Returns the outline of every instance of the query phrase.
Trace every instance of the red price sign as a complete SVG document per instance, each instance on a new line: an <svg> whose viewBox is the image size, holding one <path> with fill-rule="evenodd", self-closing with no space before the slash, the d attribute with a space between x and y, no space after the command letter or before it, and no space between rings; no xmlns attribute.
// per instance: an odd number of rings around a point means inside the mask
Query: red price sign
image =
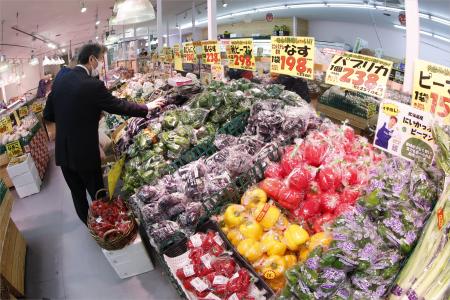
<svg viewBox="0 0 450 300"><path fill-rule="evenodd" d="M347 52L342 54L336 54L333 59L326 73L326 83L340 86L344 88L353 90L371 95L380 98L384 97L386 86L392 67L392 62L374 57Z"/></svg>
<svg viewBox="0 0 450 300"><path fill-rule="evenodd" d="M245 70L256 71L255 60L253 53L253 40L250 38L246 39L239 39L231 40L229 45L227 45L226 49L228 61L229 68L241 69Z"/></svg>
<svg viewBox="0 0 450 300"><path fill-rule="evenodd" d="M197 63L196 59L197 53L196 55L196 50L193 42L185 42L187 43L183 43L183 62L185 63L189 63L193 64Z"/></svg>
<svg viewBox="0 0 450 300"><path fill-rule="evenodd" d="M202 56L203 64L219 64L221 63L220 52L219 46L217 41L202 41Z"/></svg>
<svg viewBox="0 0 450 300"><path fill-rule="evenodd" d="M272 50L271 55L271 72L275 73L288 75L296 77L302 77L308 79L313 79L314 71L314 58L315 42L314 38L308 37L279 37L273 36L271 39Z"/></svg>

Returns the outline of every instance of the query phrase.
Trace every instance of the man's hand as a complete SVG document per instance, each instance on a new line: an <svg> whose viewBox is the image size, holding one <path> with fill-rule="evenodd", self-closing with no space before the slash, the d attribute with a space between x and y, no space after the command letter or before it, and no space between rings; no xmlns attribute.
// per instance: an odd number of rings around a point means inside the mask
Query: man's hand
<svg viewBox="0 0 450 300"><path fill-rule="evenodd" d="M164 98L159 98L147 104L146 105L149 111L149 112L154 109L160 107L164 104L165 101Z"/></svg>

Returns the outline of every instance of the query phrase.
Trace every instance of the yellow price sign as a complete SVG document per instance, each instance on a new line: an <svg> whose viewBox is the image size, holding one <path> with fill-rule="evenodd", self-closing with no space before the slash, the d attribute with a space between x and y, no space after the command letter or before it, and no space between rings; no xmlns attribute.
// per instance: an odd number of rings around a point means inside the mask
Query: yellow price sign
<svg viewBox="0 0 450 300"><path fill-rule="evenodd" d="M270 71L274 73L282 74L309 79L314 79L314 61L315 39L311 37L299 37L289 36L285 37L271 36L271 66Z"/></svg>
<svg viewBox="0 0 450 300"><path fill-rule="evenodd" d="M223 81L225 76L224 75L224 66L220 64L216 64L211 66L211 70L212 80L219 81Z"/></svg>
<svg viewBox="0 0 450 300"><path fill-rule="evenodd" d="M27 116L29 113L28 108L29 107L25 105L21 107L18 110L18 112L19 118L23 118Z"/></svg>
<svg viewBox="0 0 450 300"><path fill-rule="evenodd" d="M11 120L9 116L4 116L0 121L0 133L9 133L13 131L13 128Z"/></svg>
<svg viewBox="0 0 450 300"><path fill-rule="evenodd" d="M335 54L327 70L325 80L327 84L335 85L367 94L373 96L383 98L386 90L386 86L392 68L393 62L369 56L347 52L340 54Z"/></svg>
<svg viewBox="0 0 450 300"><path fill-rule="evenodd" d="M197 63L197 56L195 47L193 42L187 42L182 44L183 46L183 62L186 63L194 64Z"/></svg>
<svg viewBox="0 0 450 300"><path fill-rule="evenodd" d="M171 63L173 59L173 53L171 48L169 47L163 47L162 51L163 55L163 62L167 63Z"/></svg>
<svg viewBox="0 0 450 300"><path fill-rule="evenodd" d="M39 113L43 111L45 106L46 105L42 102L34 102L32 105L32 111L35 113Z"/></svg>
<svg viewBox="0 0 450 300"><path fill-rule="evenodd" d="M229 45L226 46L226 50L228 62L228 65L230 68L254 71L256 70L255 59L253 52L253 39L249 38L245 38L243 39L235 39L231 40Z"/></svg>
<svg viewBox="0 0 450 300"><path fill-rule="evenodd" d="M173 48L174 62L174 64L175 70L182 71L183 71L182 58L180 47L180 45L179 44L175 44Z"/></svg>
<svg viewBox="0 0 450 300"><path fill-rule="evenodd" d="M9 158L20 156L23 155L23 150L22 148L19 140L17 140L6 144L6 151Z"/></svg>
<svg viewBox="0 0 450 300"><path fill-rule="evenodd" d="M121 175L122 171L125 161L125 157L123 157L116 162L115 162L108 174L107 181L108 179L108 189L110 200L113 195L118 181Z"/></svg>
<svg viewBox="0 0 450 300"><path fill-rule="evenodd" d="M207 40L201 42L202 52L202 60L203 64L207 64L212 65L221 63L220 50L217 40Z"/></svg>
<svg viewBox="0 0 450 300"><path fill-rule="evenodd" d="M413 107L424 111L429 112L437 118L443 120L446 124L450 124L450 68L443 66L420 60L417 60L415 64L414 81L414 87L411 104Z"/></svg>

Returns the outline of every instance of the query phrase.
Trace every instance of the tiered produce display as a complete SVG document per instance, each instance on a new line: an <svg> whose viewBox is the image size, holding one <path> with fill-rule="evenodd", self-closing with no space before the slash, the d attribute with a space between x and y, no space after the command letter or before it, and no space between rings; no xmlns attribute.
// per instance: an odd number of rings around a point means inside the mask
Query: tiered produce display
<svg viewBox="0 0 450 300"><path fill-rule="evenodd" d="M150 120L132 118L127 121L125 132L116 145L116 152L126 157L123 191L132 195L124 198L147 235L171 281L183 297L190 299L267 299L275 296L280 299L394 299L441 299L448 285L448 187L443 194L443 170L449 171L448 127L434 127L434 135L439 148L436 159L440 168L422 165L389 156L375 149L366 138L358 135L347 124L337 125L317 116L316 111L296 94L285 90L281 85L257 84L241 79L227 83L215 82L201 90L197 83L179 88L171 88L159 81L129 83L118 91L131 100L143 97L145 103L163 97L166 101ZM377 112L369 105L357 108L365 115ZM239 118L240 130L226 131ZM124 223L118 215L114 222ZM444 214L442 225L438 214ZM189 159L179 159L189 153Z"/></svg>

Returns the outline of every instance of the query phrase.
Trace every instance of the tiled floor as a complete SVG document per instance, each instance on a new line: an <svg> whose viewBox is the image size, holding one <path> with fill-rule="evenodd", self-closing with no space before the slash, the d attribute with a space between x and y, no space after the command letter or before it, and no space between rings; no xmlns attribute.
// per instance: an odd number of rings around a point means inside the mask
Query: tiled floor
<svg viewBox="0 0 450 300"><path fill-rule="evenodd" d="M55 166L52 158L40 193L21 199L14 193L16 200L13 208L12 217L24 236L28 245L26 267L26 295L28 299L145 299L170 300L179 298L174 290L163 276L158 265L153 271L123 280L118 277L85 227L76 216L69 190L59 168Z"/></svg>

